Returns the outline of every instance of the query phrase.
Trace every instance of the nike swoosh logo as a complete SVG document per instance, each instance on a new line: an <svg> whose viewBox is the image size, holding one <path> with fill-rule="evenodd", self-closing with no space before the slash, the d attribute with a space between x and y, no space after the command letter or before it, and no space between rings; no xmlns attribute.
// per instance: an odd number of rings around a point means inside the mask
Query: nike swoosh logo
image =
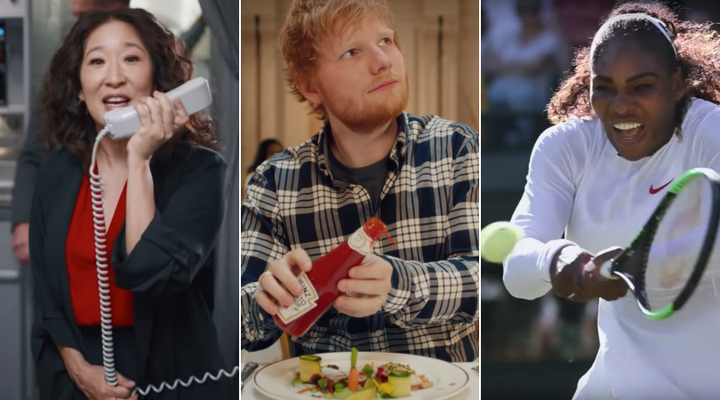
<svg viewBox="0 0 720 400"><path fill-rule="evenodd" d="M652 184L649 189L649 193L653 195L656 194L662 190L670 184L674 179L671 179L670 181L663 185L657 188L653 188Z"/></svg>

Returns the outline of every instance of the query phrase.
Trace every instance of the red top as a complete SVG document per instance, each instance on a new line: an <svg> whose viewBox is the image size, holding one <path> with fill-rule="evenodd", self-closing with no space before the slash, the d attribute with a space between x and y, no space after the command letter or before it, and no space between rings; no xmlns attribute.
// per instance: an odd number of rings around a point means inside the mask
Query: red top
<svg viewBox="0 0 720 400"><path fill-rule="evenodd" d="M72 304L76 323L80 326L100 326L100 316L99 293L95 253L94 229L89 176L85 175L77 197L66 244L66 259ZM112 321L112 325L116 327L125 327L133 325L133 301L132 292L116 287L114 283L114 267L108 264ZM125 200L126 196L126 187L124 187L119 200L108 231L106 235L106 257L109 264L115 240L126 218Z"/></svg>

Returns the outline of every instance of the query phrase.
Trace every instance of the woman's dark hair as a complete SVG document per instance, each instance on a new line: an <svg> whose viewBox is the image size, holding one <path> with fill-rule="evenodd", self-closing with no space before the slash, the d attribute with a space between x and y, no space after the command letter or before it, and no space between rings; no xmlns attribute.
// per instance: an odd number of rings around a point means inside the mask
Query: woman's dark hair
<svg viewBox="0 0 720 400"><path fill-rule="evenodd" d="M266 160L267 150L271 145L276 144L282 147L282 144L278 141L274 139L266 139L260 143L257 150L255 159L251 166L248 168L247 172L251 173L255 172L256 168Z"/></svg>
<svg viewBox="0 0 720 400"><path fill-rule="evenodd" d="M46 144L51 149L63 146L88 164L96 135L95 123L89 114L85 102L80 102L77 95L81 92L80 73L86 41L91 33L99 27L111 21L120 21L134 27L152 59L154 89L163 92L168 92L192 78L193 68L192 61L183 55L183 49L178 45L175 35L160 24L153 15L143 9L101 9L92 11L79 17L52 58L48 71L44 78L40 110L42 121L42 130ZM202 113L196 113L190 117L190 128L184 126L173 140L164 146L169 151L176 152L194 145L215 148L216 140L210 119Z"/></svg>
<svg viewBox="0 0 720 400"><path fill-rule="evenodd" d="M720 35L707 23L703 24L681 20L666 6L655 3L627 3L616 6L609 15L608 19L620 15L640 13L653 17L662 22L677 51L677 57L664 34L650 20L641 17L617 20L601 33L596 43L595 56L601 53L604 45L612 39L622 36L640 41L648 51L656 52L666 60L668 68L675 70L679 67L685 83L685 95L678 105L675 122L678 134L690 97L697 97L720 105ZM589 46L578 50L573 61L574 72L564 80L550 101L547 108L549 122L555 124L568 120L571 116L584 117L595 116L590 99L591 64L592 58Z"/></svg>

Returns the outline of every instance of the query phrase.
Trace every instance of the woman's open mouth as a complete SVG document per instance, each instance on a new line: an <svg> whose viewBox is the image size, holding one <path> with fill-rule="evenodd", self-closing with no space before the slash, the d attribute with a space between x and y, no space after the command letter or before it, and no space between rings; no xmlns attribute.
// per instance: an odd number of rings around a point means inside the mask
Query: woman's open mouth
<svg viewBox="0 0 720 400"><path fill-rule="evenodd" d="M620 141L625 144L631 144L636 143L642 139L644 131L644 125L637 123L617 123L613 125L613 131L616 138Z"/></svg>
<svg viewBox="0 0 720 400"><path fill-rule="evenodd" d="M114 96L109 96L103 99L103 103L104 103L107 110L111 110L113 109L125 107L130 105L130 98L126 96L120 95Z"/></svg>

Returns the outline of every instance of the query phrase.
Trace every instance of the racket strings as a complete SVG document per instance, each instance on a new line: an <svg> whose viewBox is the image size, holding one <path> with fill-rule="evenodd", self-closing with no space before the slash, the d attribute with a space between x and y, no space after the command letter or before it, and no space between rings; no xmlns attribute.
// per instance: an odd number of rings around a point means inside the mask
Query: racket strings
<svg viewBox="0 0 720 400"><path fill-rule="evenodd" d="M650 309L655 310L671 303L682 294L693 278L695 267L702 252L702 247L709 230L710 212L713 207L710 201L712 197L710 184L701 178L690 181L671 201L665 203L662 211L655 220L652 237L644 258L644 289ZM714 287L714 279L720 276L720 267L709 265L698 283L698 289Z"/></svg>
<svg viewBox="0 0 720 400"><path fill-rule="evenodd" d="M664 201L663 205L658 212L650 225L645 228L642 236L638 241L637 245L639 249L634 255L635 260L630 260L630 264L635 266L638 270L633 272L633 279L635 282L635 295L637 299L643 307L649 310L654 309L651 300L659 296L653 292L652 287L647 278L650 265L650 249L658 229L658 226L667 208L668 201Z"/></svg>

